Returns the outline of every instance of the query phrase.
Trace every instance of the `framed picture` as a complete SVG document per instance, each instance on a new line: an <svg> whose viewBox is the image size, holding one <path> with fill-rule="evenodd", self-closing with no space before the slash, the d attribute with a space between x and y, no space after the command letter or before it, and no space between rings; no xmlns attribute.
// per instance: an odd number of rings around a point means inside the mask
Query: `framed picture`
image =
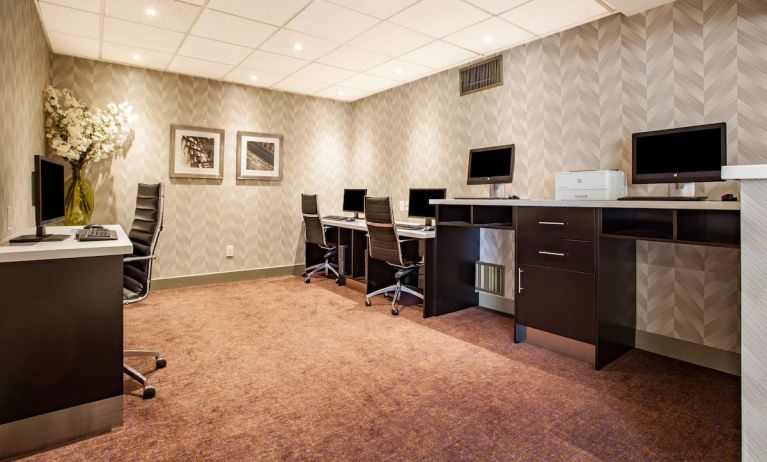
<svg viewBox="0 0 767 462"><path fill-rule="evenodd" d="M239 131L237 138L237 179L281 180L281 155L282 135Z"/></svg>
<svg viewBox="0 0 767 462"><path fill-rule="evenodd" d="M224 130L178 125L171 125L170 172L170 178L200 178L223 179Z"/></svg>

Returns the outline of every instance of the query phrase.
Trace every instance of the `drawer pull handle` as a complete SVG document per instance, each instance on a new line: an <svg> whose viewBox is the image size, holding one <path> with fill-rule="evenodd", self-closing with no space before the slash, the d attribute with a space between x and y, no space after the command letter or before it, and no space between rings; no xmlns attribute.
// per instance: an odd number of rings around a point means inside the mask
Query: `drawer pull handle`
<svg viewBox="0 0 767 462"><path fill-rule="evenodd" d="M518 289L518 293L521 294L524 288L523 287L523 275L524 271L521 267L518 270L518 286L517 284Z"/></svg>
<svg viewBox="0 0 767 462"><path fill-rule="evenodd" d="M566 254L562 252L555 252L539 250L537 254L551 256L564 257L567 255Z"/></svg>
<svg viewBox="0 0 767 462"><path fill-rule="evenodd" d="M541 225L547 225L564 226L567 224L563 222L558 222L542 221L538 221L538 224Z"/></svg>

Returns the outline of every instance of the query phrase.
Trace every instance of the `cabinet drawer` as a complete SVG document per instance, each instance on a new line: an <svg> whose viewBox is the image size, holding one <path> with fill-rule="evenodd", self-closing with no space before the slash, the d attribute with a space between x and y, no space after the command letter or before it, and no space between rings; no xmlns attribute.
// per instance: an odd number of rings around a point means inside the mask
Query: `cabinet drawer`
<svg viewBox="0 0 767 462"><path fill-rule="evenodd" d="M519 236L517 244L517 259L520 264L526 264L557 268L588 273L593 273L595 264L594 246L593 242L562 239L530 237Z"/></svg>
<svg viewBox="0 0 767 462"><path fill-rule="evenodd" d="M530 207L518 207L517 212L517 230L520 235L594 241L595 232L595 209L587 208Z"/></svg>
<svg viewBox="0 0 767 462"><path fill-rule="evenodd" d="M596 306L595 305L595 275L589 274L521 264L518 269L518 283L515 312L517 323L594 345Z"/></svg>

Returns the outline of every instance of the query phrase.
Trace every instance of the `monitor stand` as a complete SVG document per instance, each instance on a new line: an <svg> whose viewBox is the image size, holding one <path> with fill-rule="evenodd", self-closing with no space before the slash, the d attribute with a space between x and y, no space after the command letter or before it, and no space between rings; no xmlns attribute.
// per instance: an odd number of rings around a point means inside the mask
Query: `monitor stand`
<svg viewBox="0 0 767 462"><path fill-rule="evenodd" d="M359 219L359 212L354 212L353 217L355 220Z"/></svg>
<svg viewBox="0 0 767 462"><path fill-rule="evenodd" d="M431 218L425 218L425 226L429 227L432 226L433 226L433 219Z"/></svg>
<svg viewBox="0 0 767 462"><path fill-rule="evenodd" d="M500 183L502 184L491 184L490 187L490 198L493 199L500 199L505 198L505 184Z"/></svg>
<svg viewBox="0 0 767 462"><path fill-rule="evenodd" d="M37 226L36 234L31 235L24 235L14 238L9 241L10 244L23 243L31 243L47 241L61 241L65 240L71 236L69 234L65 235L47 234L45 225Z"/></svg>
<svg viewBox="0 0 767 462"><path fill-rule="evenodd" d="M670 183L668 186L668 197L695 197L695 183Z"/></svg>

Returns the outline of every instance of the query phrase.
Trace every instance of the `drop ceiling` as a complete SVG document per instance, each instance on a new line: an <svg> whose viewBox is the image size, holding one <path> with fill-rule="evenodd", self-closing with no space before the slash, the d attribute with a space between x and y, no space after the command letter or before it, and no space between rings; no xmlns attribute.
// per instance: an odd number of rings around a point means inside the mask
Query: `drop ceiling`
<svg viewBox="0 0 767 462"><path fill-rule="evenodd" d="M614 13L604 0L176 0L36 0L52 50L56 53L95 59L345 101L352 101L497 52Z"/></svg>

